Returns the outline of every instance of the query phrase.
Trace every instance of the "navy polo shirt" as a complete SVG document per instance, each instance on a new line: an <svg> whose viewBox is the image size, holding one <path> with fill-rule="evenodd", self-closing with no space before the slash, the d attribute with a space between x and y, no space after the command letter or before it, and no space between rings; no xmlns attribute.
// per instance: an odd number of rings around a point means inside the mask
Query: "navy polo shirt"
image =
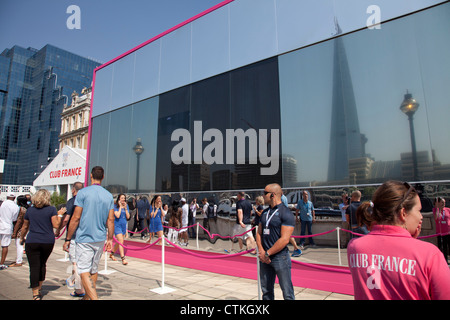
<svg viewBox="0 0 450 320"><path fill-rule="evenodd" d="M262 245L265 251L269 249L280 239L281 235L281 226L288 226L295 227L295 219L294 215L291 210L281 203L273 208L269 208L265 209L261 215L260 223L262 230ZM263 230L266 229L266 224L270 234L266 234ZM287 246L279 252L288 250Z"/></svg>

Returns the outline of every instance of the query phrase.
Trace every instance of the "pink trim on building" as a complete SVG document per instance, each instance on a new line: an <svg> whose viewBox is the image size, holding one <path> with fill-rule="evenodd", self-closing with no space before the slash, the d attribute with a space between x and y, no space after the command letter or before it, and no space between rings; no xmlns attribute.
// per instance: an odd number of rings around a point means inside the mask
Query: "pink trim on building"
<svg viewBox="0 0 450 320"><path fill-rule="evenodd" d="M230 3L236 0L226 0L222 2L187 20L179 24L160 34L143 43L132 49L115 58L108 62L96 68L94 71L95 72L121 59L126 56L147 45L178 29L204 16Z"/></svg>
<svg viewBox="0 0 450 320"><path fill-rule="evenodd" d="M91 98L90 114L89 119L88 139L86 159L85 182L85 186L88 186L90 183L90 172L89 167L90 153L90 149L92 130L92 112L94 99L95 87L96 72L101 69L121 59L143 47L178 29L206 15L236 0L224 0L224 1L208 9L181 23L158 35L128 51L106 63L98 67L94 70L93 79Z"/></svg>

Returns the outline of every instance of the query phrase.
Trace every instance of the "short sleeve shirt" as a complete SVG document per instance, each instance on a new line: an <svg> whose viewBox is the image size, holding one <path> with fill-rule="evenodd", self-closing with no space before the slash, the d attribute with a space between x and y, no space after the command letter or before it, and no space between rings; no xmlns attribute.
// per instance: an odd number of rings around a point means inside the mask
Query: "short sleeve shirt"
<svg viewBox="0 0 450 320"><path fill-rule="evenodd" d="M19 213L19 208L14 202L10 200L5 200L0 208L0 234L12 234L13 232L13 222L16 221Z"/></svg>
<svg viewBox="0 0 450 320"><path fill-rule="evenodd" d="M300 219L303 221L312 221L312 211L314 211L314 207L311 201L308 200L306 203L301 198L297 204L297 209L300 210Z"/></svg>
<svg viewBox="0 0 450 320"><path fill-rule="evenodd" d="M237 214L237 210L240 209L243 211L243 218L242 222L245 224L251 224L251 217L252 207L251 203L247 200L241 199L243 200L238 201L236 205L236 223L239 224L239 219Z"/></svg>
<svg viewBox="0 0 450 320"><path fill-rule="evenodd" d="M80 207L83 209L79 225L77 231L76 242L81 243L89 243L105 241L107 232L106 228L106 224L110 210L114 209L114 201L111 193L102 187L97 185L92 185L78 191L75 202L75 205Z"/></svg>
<svg viewBox="0 0 450 320"><path fill-rule="evenodd" d="M56 207L51 206L47 206L42 208L30 207L27 211L25 215L24 219L29 221L29 233L27 234L26 241L28 243L55 243L55 235L53 229L53 225L51 220L53 216L57 215Z"/></svg>
<svg viewBox="0 0 450 320"><path fill-rule="evenodd" d="M138 216L141 220L142 219L146 217L147 209L148 211L150 206L149 202L142 199L141 199L137 202L136 206L137 208Z"/></svg>
<svg viewBox="0 0 450 320"><path fill-rule="evenodd" d="M263 230L262 235L262 245L265 251L269 249L280 239L281 235L281 226L288 226L295 227L295 218L293 213L283 204L279 204L273 208L269 208L265 209L261 215L260 219L260 223ZM279 252L288 250L287 246ZM265 231L266 228L269 231Z"/></svg>

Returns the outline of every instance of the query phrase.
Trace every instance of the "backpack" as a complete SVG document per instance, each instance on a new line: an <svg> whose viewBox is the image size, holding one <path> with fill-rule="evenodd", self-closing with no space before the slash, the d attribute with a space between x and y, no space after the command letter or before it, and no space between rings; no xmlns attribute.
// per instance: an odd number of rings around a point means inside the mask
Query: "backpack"
<svg viewBox="0 0 450 320"><path fill-rule="evenodd" d="M208 218L214 218L216 216L217 206L212 204L209 204L208 207L207 214Z"/></svg>

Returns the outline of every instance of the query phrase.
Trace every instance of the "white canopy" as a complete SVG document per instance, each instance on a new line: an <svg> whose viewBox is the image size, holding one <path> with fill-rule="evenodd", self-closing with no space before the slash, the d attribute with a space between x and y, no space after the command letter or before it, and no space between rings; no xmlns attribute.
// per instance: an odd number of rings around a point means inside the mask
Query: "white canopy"
<svg viewBox="0 0 450 320"><path fill-rule="evenodd" d="M41 174L34 180L33 185L34 187L38 187L62 185L71 185L76 182L80 182L84 183L85 178L86 156L86 150L82 149L77 149L65 146Z"/></svg>

